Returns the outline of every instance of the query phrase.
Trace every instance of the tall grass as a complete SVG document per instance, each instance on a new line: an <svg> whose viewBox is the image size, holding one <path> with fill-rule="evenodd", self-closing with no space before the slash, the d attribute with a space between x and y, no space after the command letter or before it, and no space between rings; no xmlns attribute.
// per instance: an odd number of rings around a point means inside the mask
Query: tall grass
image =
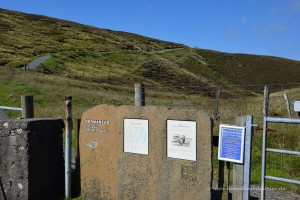
<svg viewBox="0 0 300 200"><path fill-rule="evenodd" d="M235 100L230 99L226 100L220 100L220 121L215 124L214 134L218 136L218 123L235 124L236 115L237 116L253 115L254 119L254 124L258 124L261 129L263 126L263 99L261 95L260 97L247 98L243 98ZM267 148L286 149L284 150L300 151L300 125L277 124L271 123L267 126L275 132L267 132ZM266 164L266 171L267 175L285 178L300 180L300 157L295 155L288 155L273 153L267 153ZM269 107L269 115L279 117L288 117L288 113L285 101L283 95L285 91L289 95L291 103L300 98L300 89L292 89L290 90L277 92L270 94ZM257 184L261 184L261 168L262 162L261 158L262 152L262 130L254 130L252 149L251 176L251 183ZM297 185L273 181L267 181L266 183L268 187L282 187L300 193L300 186ZM213 161L214 165L218 166L217 157L217 148L214 148L214 156ZM297 113L294 112L291 104L292 117L298 118ZM214 166L214 176L217 177L218 168Z"/></svg>
<svg viewBox="0 0 300 200"><path fill-rule="evenodd" d="M0 68L0 105L20 107L20 95L34 95L35 118L65 118L64 96L73 96L73 120L81 118L81 114L89 108L100 104L127 105L134 105L134 88L120 85L118 86L88 82L66 78L54 75L47 75L35 72L24 72L14 69L10 71L6 68ZM165 106L171 108L177 107L186 108L195 108L206 111L211 116L214 110L214 96L189 95L177 92L173 92L164 87L152 87L146 85L146 105L154 105ZM263 100L262 93L256 97L238 97L234 96L220 99L219 112L220 120L215 122L214 135L218 135L218 124L234 124L237 116L253 115L254 119L254 123L262 127L263 120L262 116ZM287 149L289 150L300 151L300 136L299 132L300 128L298 125L270 124L269 128L276 130L276 132L269 132L267 146L271 148ZM287 156L273 153L267 153L267 174L269 175L300 180L300 157L291 155ZM251 183L260 184L261 172L261 165L262 131L254 131L252 154L252 166ZM273 116L278 116L287 117L288 114L283 96L283 91L270 94L269 114ZM272 181L267 181L267 186L272 187L283 187L300 193L300 187L292 184L283 183ZM300 89L292 89L286 91L290 97L290 101L293 102L300 99ZM214 166L214 178L217 178L218 165L217 158L217 148L214 148L213 162ZM20 112L8 112L9 116L13 118L19 117ZM292 111L292 116L296 118L298 114ZM76 143L75 139L72 143Z"/></svg>

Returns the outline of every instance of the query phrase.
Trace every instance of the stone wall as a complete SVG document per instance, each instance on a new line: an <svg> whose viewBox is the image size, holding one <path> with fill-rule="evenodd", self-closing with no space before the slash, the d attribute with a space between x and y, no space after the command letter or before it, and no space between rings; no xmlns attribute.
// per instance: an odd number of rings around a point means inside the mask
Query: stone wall
<svg viewBox="0 0 300 200"><path fill-rule="evenodd" d="M100 199L127 199L129 200L140 199L189 200L211 199L211 193L210 189L212 182L212 144L211 121L208 115L200 111L196 110L174 109L170 110L164 107L145 106L147 107L122 106L118 107L105 105L100 105L89 110L84 113L81 120L80 141L81 177L81 181L82 195L87 199L93 200ZM167 120L183 120L196 122L196 161L172 158L167 157ZM148 151L148 155L144 155L124 152L124 119L146 119L149 123L148 128L149 132Z"/></svg>
<svg viewBox="0 0 300 200"><path fill-rule="evenodd" d="M64 164L62 140L62 135L63 121L58 119L24 119L20 120L16 120L0 121L0 178L1 176L0 185L0 199L5 199L24 200L29 199L33 200L48 199L50 200L57 199L64 196Z"/></svg>

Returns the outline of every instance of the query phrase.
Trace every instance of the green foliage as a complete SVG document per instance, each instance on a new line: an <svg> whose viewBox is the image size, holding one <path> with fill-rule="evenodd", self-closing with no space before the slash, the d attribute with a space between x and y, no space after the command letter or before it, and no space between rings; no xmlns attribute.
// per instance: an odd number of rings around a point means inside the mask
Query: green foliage
<svg viewBox="0 0 300 200"><path fill-rule="evenodd" d="M250 114L254 115L256 123L262 123L262 100L261 95L264 84L291 83L299 81L300 67L300 62L279 58L253 55L231 54L200 49L195 49L182 45L153 39L133 34L100 29L71 22L35 15L31 15L0 9L0 105L20 107L20 95L34 95L35 116L43 118L64 118L64 96L73 96L73 119L80 118L83 111L99 104L134 105L134 97L133 84L137 82L143 82L147 84L146 104L172 107L190 107L204 110L211 115L213 111L215 89L218 85L222 85L222 98L220 102L220 123L234 124L236 116ZM281 157L277 155L271 155L268 171L275 175L300 179L299 158ZM299 150L299 139L298 128L274 127L278 132L270 136L269 142L272 147L281 147ZM261 133L255 132L253 143L252 182L259 183L261 170ZM283 101L282 94L272 94L270 101L270 114L274 116L286 116L287 112ZM42 64L37 70L26 72L18 68L43 55L52 55L52 57ZM300 98L298 89L288 90L292 101ZM213 160L215 178L217 167L216 150L215 148ZM15 118L20 116L20 112L8 112L10 117ZM283 186L299 192L299 188L284 183ZM267 182L272 186L282 186L275 182ZM283 89L279 85L273 87L272 90ZM213 134L218 135L216 127ZM244 85L256 85L248 88ZM284 133L287 128L289 133Z"/></svg>
<svg viewBox="0 0 300 200"><path fill-rule="evenodd" d="M36 15L32 15L0 9L0 25L1 29L0 36L2 43L0 43L0 66L10 65L14 67L22 67L37 57L44 55L53 55L53 57L42 64L38 69L46 74L53 74L87 82L95 82L123 86L130 86L136 82L141 82L168 87L172 85L189 88L184 90L187 94L200 93L190 85L202 86L205 94L209 94L216 85L227 85L223 89L223 93L231 94L235 93L252 94L256 91L252 88L238 87L233 85L298 82L298 75L300 71L300 62L272 57L236 54L231 54L199 49L193 49L183 45L153 39L129 33L113 31L91 27L72 22Z"/></svg>

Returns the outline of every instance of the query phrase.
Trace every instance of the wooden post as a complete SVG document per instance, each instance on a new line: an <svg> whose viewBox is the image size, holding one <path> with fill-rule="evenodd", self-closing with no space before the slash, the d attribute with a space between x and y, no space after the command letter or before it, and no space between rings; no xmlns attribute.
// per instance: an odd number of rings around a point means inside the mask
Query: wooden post
<svg viewBox="0 0 300 200"><path fill-rule="evenodd" d="M219 173L218 188L222 189L220 190L219 191L219 195L218 199L227 200L229 199L229 190L230 172L230 162L227 162L219 160Z"/></svg>
<svg viewBox="0 0 300 200"><path fill-rule="evenodd" d="M290 104L289 98L286 92L284 93L284 97L286 104L287 109L288 113L290 119L291 117Z"/></svg>
<svg viewBox="0 0 300 200"><path fill-rule="evenodd" d="M240 164L233 163L233 182L232 187L233 185L232 196L232 200L239 200L243 199L243 189L242 191L243 185L244 169L244 165ZM236 120L236 125L239 126L245 126L246 122L246 117L242 116L244 117L237 117Z"/></svg>
<svg viewBox="0 0 300 200"><path fill-rule="evenodd" d="M213 117L214 120L218 120L219 118L218 110L219 102L220 95L221 89L221 87L219 87L216 94L215 107Z"/></svg>
<svg viewBox="0 0 300 200"><path fill-rule="evenodd" d="M77 119L77 131L76 129L77 133L77 157L79 157L79 139L80 129L81 119Z"/></svg>
<svg viewBox="0 0 300 200"><path fill-rule="evenodd" d="M135 83L135 106L145 106L145 91L144 84L140 83Z"/></svg>
<svg viewBox="0 0 300 200"><path fill-rule="evenodd" d="M21 100L22 114L22 118L34 118L34 113L33 100L33 96L21 96Z"/></svg>
<svg viewBox="0 0 300 200"><path fill-rule="evenodd" d="M264 88L264 104L263 111L263 115L266 116L268 115L269 98L269 87L266 85Z"/></svg>
<svg viewBox="0 0 300 200"><path fill-rule="evenodd" d="M229 191L230 173L230 162L226 162L221 160L218 161L219 166L218 173L218 188L217 199L228 200L229 198ZM213 122L215 121L213 120L212 120ZM219 144L218 145L219 147Z"/></svg>

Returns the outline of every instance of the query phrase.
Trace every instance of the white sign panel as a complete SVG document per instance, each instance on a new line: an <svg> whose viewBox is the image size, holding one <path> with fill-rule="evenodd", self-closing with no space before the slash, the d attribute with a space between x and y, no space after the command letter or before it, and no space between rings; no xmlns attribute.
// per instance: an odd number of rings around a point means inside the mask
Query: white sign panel
<svg viewBox="0 0 300 200"><path fill-rule="evenodd" d="M148 120L138 119L124 119L124 152L134 153L148 155Z"/></svg>
<svg viewBox="0 0 300 200"><path fill-rule="evenodd" d="M296 112L300 112L300 101L295 101L294 104L294 111Z"/></svg>
<svg viewBox="0 0 300 200"><path fill-rule="evenodd" d="M194 121L187 121L171 120L167 120L167 156L172 158L176 158L188 160L196 161L196 122Z"/></svg>

